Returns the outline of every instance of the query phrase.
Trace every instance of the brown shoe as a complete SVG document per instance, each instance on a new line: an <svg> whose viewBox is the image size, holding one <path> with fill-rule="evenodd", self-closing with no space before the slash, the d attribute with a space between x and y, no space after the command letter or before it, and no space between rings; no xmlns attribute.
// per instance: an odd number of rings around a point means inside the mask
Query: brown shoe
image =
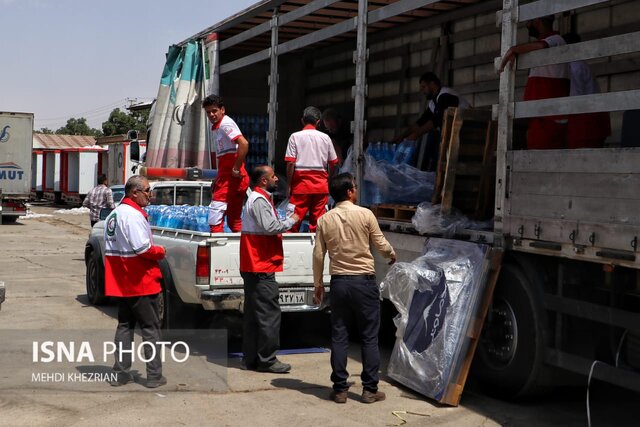
<svg viewBox="0 0 640 427"><path fill-rule="evenodd" d="M362 403L366 403L368 404L376 402L385 400L386 396L384 392L379 391L375 392L376 393L366 390L364 390L362 394L361 401Z"/></svg>
<svg viewBox="0 0 640 427"><path fill-rule="evenodd" d="M346 403L348 395L348 391L342 391L340 392L332 391L330 397L335 403L342 404Z"/></svg>

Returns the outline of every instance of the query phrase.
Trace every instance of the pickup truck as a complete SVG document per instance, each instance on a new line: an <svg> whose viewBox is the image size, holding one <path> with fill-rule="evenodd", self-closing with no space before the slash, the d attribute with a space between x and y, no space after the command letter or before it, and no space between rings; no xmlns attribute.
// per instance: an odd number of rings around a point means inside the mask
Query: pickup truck
<svg viewBox="0 0 640 427"><path fill-rule="evenodd" d="M222 310L243 311L243 281L239 272L239 255L240 233L212 233L152 226L154 243L166 247L166 258L160 262L163 289L162 314L163 327L169 328L183 326L192 308L200 306L206 310ZM280 304L283 312L300 312L321 311L327 307L326 303L317 306L313 301L313 280L311 264L315 235L311 233L284 233L283 238L285 260L284 271L276 275L280 288ZM92 229L85 247L86 281L87 296L91 304L98 305L106 303L108 299L104 296L104 221L99 221ZM151 203L174 204L185 200L195 205L208 205L210 197L210 183L205 181L165 181L152 183ZM325 284L329 282L327 268Z"/></svg>

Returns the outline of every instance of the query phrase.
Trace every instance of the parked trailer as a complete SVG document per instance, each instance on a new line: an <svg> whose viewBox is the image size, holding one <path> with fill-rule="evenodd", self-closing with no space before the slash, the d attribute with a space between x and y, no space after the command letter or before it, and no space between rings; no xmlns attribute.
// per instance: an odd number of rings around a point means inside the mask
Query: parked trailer
<svg viewBox="0 0 640 427"><path fill-rule="evenodd" d="M43 195L44 198L55 202L61 202L61 150L44 150L43 174L44 178Z"/></svg>
<svg viewBox="0 0 640 427"><path fill-rule="evenodd" d="M31 164L31 155L33 124L33 113L0 112L0 223L14 222L22 215L26 215L26 204L30 195L32 169Z"/></svg>
<svg viewBox="0 0 640 427"><path fill-rule="evenodd" d="M572 371L640 391L640 262L637 258L640 224L636 181L640 175L638 148L620 148L619 134L627 135L620 111L640 109L640 98L637 87L640 1L534 1L520 6L518 0L449 2L432 0L404 1L319 1L291 2L266 0L197 34L182 44L200 40L209 60L206 93L219 93L225 98L227 114L256 114L265 104L269 113L269 163L282 170L285 144L289 134L299 128L300 113L306 105L341 108L351 122L355 170L360 189L363 181L365 131L369 140L390 139L419 115L423 99L417 92L417 77L426 71L435 71L447 86L452 86L478 107L493 108L497 124L495 199L495 229L487 233L465 230L456 237L487 243L505 251L502 270L475 360L475 373L490 389L513 398L535 393ZM610 148L594 149L530 151L516 150L519 142L513 132L520 120L538 116L584 113L611 110L614 135L609 141ZM607 93L518 103L529 66L593 59L593 69ZM570 47L556 47L520 55L516 69L497 75L494 61L513 45L526 40L523 24L530 19L555 13L560 32L578 31L585 41ZM400 261L409 261L421 254L426 238L406 224L380 219ZM379 279L384 277L385 265L378 265Z"/></svg>
<svg viewBox="0 0 640 427"><path fill-rule="evenodd" d="M61 163L62 179L62 201L76 205L81 204L83 199L90 190L97 185L97 178L102 171L100 169L99 154L107 150L101 147L87 147L67 150L62 151Z"/></svg>
<svg viewBox="0 0 640 427"><path fill-rule="evenodd" d="M146 141L130 140L108 144L108 169L108 180L111 185L124 185L129 178L137 173L137 170L146 151Z"/></svg>
<svg viewBox="0 0 640 427"><path fill-rule="evenodd" d="M37 198L41 198L43 194L43 184L44 180L43 176L44 162L44 152L41 150L34 150L32 155L32 159L31 168L32 168L31 175L32 182L31 183L31 192L33 196Z"/></svg>

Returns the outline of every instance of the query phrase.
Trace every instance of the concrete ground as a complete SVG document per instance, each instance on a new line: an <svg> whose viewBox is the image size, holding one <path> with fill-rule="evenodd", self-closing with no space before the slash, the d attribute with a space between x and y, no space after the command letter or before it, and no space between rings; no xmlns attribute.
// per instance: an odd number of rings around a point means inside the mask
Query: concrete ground
<svg viewBox="0 0 640 427"><path fill-rule="evenodd" d="M176 383L178 375L167 372L169 384L151 391L136 383L115 389L104 383L74 386L16 381L16 373L29 367L31 354L16 354L9 342L0 340L0 426L94 426L120 424L167 426L182 425L246 426L298 425L355 426L391 426L401 424L404 417L407 426L437 425L454 426L586 426L585 387L566 388L553 392L540 402L512 403L491 398L470 387L466 389L459 407L441 406L401 386L384 376L384 365L380 389L388 395L386 401L368 405L359 402L360 387L358 374L361 368L357 345L353 344L349 367L354 383L346 405L338 405L328 400L330 385L329 352L281 356L282 360L293 365L291 374L275 375L240 370L238 359L229 359L225 373L228 387L216 391L194 390ZM61 330L115 330L116 307L110 306L99 309L88 305L85 294L84 244L89 232L89 216L54 213L57 208L36 205L32 211L40 216L20 220L16 225L0 225L0 280L6 282L7 298L0 311L0 336L43 337L50 331L52 337ZM597 383L592 385L591 407L592 425L636 425L639 413L637 395ZM287 345L323 347L327 345L326 333L318 333L318 326L308 328L297 316L297 325L283 327L283 333L304 334L301 338L282 337ZM186 366L193 379L207 374L196 367ZM388 360L390 348L383 348L383 360Z"/></svg>

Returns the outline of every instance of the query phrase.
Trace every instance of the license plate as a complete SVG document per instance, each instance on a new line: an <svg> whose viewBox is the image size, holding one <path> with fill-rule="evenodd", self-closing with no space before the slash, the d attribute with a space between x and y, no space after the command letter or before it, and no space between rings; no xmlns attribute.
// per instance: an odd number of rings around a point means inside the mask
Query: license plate
<svg viewBox="0 0 640 427"><path fill-rule="evenodd" d="M305 291L280 291L279 296L279 301L280 305L286 305L305 304Z"/></svg>

